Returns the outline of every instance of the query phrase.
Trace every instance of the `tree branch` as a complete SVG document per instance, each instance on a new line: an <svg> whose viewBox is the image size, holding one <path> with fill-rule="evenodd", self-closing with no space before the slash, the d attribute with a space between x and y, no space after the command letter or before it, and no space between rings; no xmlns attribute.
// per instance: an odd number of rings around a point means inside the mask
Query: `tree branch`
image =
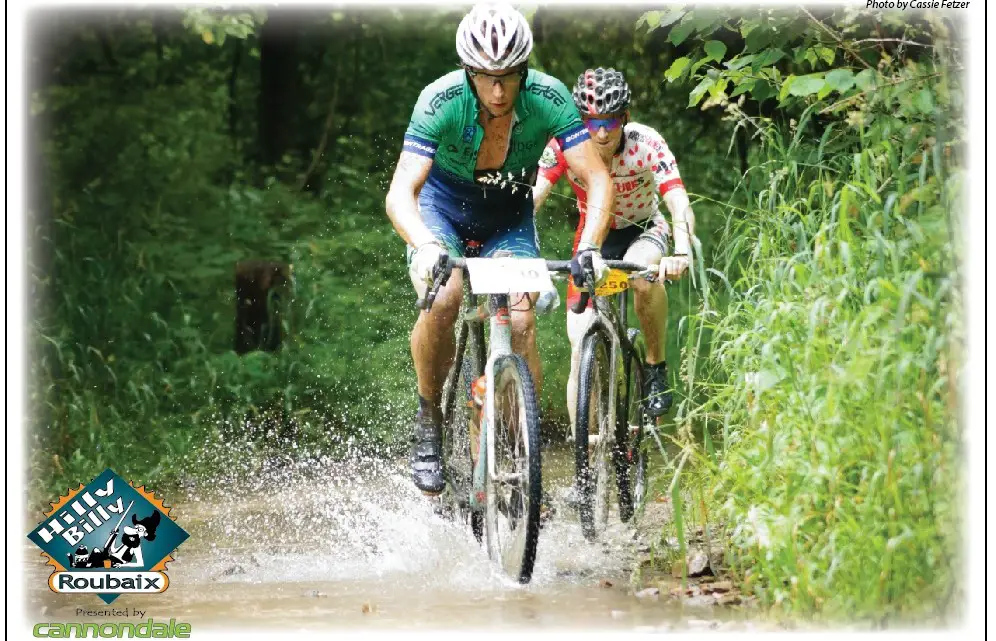
<svg viewBox="0 0 996 641"><path fill-rule="evenodd" d="M842 38L831 30L818 19L808 10L804 7L802 7L802 11L817 25L834 39L840 47L867 68L872 69L871 65L845 45Z"/></svg>
<svg viewBox="0 0 996 641"><path fill-rule="evenodd" d="M869 38L856 41L851 44L856 45L867 43L899 43L903 45L909 45L930 48L935 48L935 45L931 44L907 40L900 38Z"/></svg>
<svg viewBox="0 0 996 641"><path fill-rule="evenodd" d="M310 164L299 186L298 191L303 191L308 185L325 151L330 135L338 102L339 92L341 84L340 78L341 58L338 58L335 73L335 79L332 96L329 105L329 111L325 121L323 132Z"/></svg>

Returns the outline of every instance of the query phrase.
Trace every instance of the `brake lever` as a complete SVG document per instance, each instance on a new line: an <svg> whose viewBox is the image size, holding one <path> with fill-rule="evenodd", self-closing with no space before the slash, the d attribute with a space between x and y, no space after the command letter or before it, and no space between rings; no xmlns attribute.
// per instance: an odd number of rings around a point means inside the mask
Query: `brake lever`
<svg viewBox="0 0 996 641"><path fill-rule="evenodd" d="M640 278L642 278L652 283L659 281L659 272L657 266L649 266L645 269L637 272L632 272L628 275L628 279L633 280Z"/></svg>
<svg viewBox="0 0 996 641"><path fill-rule="evenodd" d="M580 290L580 295L575 304L571 306L571 311L576 314L582 314L587 308L588 304L595 292L594 269L584 269L585 285Z"/></svg>
<svg viewBox="0 0 996 641"><path fill-rule="evenodd" d="M417 306L426 312L430 311L436 297L440 289L447 283L452 271L452 266L450 262L450 258L448 254L443 254L438 257L437 263L433 268L433 282L425 297L417 299Z"/></svg>

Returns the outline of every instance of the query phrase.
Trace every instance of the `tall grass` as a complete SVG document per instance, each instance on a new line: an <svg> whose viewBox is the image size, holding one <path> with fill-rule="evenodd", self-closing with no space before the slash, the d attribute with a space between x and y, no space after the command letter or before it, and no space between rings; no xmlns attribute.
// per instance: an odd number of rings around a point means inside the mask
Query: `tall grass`
<svg viewBox="0 0 996 641"><path fill-rule="evenodd" d="M834 131L832 126L816 138L805 118L793 132L769 124L760 131L761 153L730 201L728 221L708 272L699 270L705 302L687 319L682 383L688 395L679 412L678 441L696 462L682 478L685 505L703 521L721 525L728 537L726 564L745 589L779 612L884 622L951 617L958 583L961 486L957 387L962 333L954 227L963 176L933 128L913 124L901 127ZM711 345L703 359L698 339L711 333Z"/></svg>

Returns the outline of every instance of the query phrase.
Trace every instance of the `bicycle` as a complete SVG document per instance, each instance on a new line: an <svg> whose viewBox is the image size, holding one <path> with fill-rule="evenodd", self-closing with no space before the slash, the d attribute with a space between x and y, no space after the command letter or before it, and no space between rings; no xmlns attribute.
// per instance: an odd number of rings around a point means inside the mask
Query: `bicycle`
<svg viewBox="0 0 996 641"><path fill-rule="evenodd" d="M584 309L590 296L593 300L594 313L582 336L578 375L577 407L574 432L576 504L583 534L587 540L596 540L608 525L610 464L615 470L620 521L627 523L642 506L647 490L647 466L648 452L642 436L649 430L659 442L653 424L646 418L642 396L646 349L640 330L627 325L628 279L642 277L651 280L656 277L657 267L619 261L606 261L611 270L609 280L599 288L594 287L593 274L586 274L586 288L582 292L580 308Z"/></svg>
<svg viewBox="0 0 996 641"><path fill-rule="evenodd" d="M521 583L529 583L534 567L539 534L542 493L542 469L538 406L533 380L523 357L511 351L509 291L528 293L549 287L549 271L570 271L568 261L545 261L541 259L481 258L471 255L467 258L443 258L436 269L433 282L419 306L427 311L453 268L463 271L464 302L456 326L456 355L444 383L442 399L444 475L448 483L442 499L467 517L476 539L486 541L488 553L509 576ZM477 419L473 387L483 375L486 387L480 414L476 462L470 433ZM485 319L489 324L490 344L485 341ZM486 298L487 310L481 306L481 297ZM510 290L512 279L518 284Z"/></svg>

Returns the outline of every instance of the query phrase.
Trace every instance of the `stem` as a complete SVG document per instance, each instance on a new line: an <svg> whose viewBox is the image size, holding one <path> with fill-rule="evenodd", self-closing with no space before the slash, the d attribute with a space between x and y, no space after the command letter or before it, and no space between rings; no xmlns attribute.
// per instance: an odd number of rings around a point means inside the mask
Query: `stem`
<svg viewBox="0 0 996 641"><path fill-rule="evenodd" d="M918 46L930 48L934 48L936 45L907 40L900 38L868 38L853 42L852 44L856 45L864 43L884 43L891 42L906 45Z"/></svg>

